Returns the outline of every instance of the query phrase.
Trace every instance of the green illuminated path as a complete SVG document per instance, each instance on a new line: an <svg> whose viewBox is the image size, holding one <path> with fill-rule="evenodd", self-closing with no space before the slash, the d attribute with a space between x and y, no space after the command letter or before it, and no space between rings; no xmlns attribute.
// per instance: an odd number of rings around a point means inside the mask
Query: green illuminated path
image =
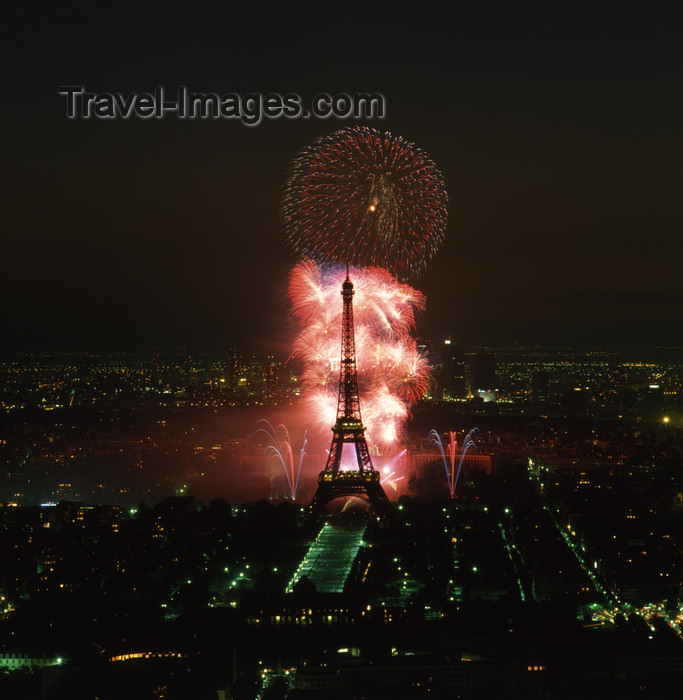
<svg viewBox="0 0 683 700"><path fill-rule="evenodd" d="M285 592L291 592L297 581L304 575L314 582L318 591L325 593L341 593L356 556L361 546L366 525L344 525L325 523L288 585Z"/></svg>

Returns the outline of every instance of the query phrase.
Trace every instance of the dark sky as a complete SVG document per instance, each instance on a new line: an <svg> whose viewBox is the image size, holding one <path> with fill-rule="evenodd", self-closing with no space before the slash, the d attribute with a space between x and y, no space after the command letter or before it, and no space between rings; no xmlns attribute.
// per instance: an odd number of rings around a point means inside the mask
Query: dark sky
<svg viewBox="0 0 683 700"><path fill-rule="evenodd" d="M180 85L204 92L295 92L310 100L317 92L381 92L387 99L387 119L364 123L396 132L425 149L443 172L451 203L447 242L426 273L414 283L429 296L419 332L437 338L448 334L464 345L522 343L683 344L683 197L683 47L679 3L453 3L447 7L416 3L404 10L320 3L305 7L284 2L281 10L236 11L231 4L133 6L0 4L2 67L2 252L0 258L3 346L13 349L164 346L222 347L230 343L275 350L287 331L286 279L293 261L282 243L277 212L279 193L291 157L315 138L351 122L336 120L266 120L256 128L225 120L68 120L59 85L83 85L96 92L146 92L161 84L171 93Z"/></svg>

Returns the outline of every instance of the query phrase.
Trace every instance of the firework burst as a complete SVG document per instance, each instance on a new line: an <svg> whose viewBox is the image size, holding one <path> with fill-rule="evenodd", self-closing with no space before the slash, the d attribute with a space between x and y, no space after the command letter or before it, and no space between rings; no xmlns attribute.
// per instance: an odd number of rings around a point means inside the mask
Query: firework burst
<svg viewBox="0 0 683 700"><path fill-rule="evenodd" d="M355 341L361 408L369 442L382 450L395 445L409 413L408 405L420 399L429 386L429 364L410 334L415 324L415 312L424 309L425 299L422 294L408 285L400 283L384 270L377 268L358 268L350 270L355 289L354 306ZM289 294L294 314L302 325L294 344L295 353L303 359L302 394L318 426L326 430L335 423L337 409L342 309L338 293L347 271L338 266L321 266L309 260L297 264L290 275Z"/></svg>
<svg viewBox="0 0 683 700"><path fill-rule="evenodd" d="M287 483L287 497L296 500L298 487L303 461L308 448L307 431L304 432L302 446L299 453L299 459L295 462L288 430L283 424L274 427L269 421L262 419L257 422L257 427L254 432L254 436L265 437L266 444L263 450L263 457L270 477L273 473L270 469L274 466L277 470L278 466L283 470Z"/></svg>
<svg viewBox="0 0 683 700"><path fill-rule="evenodd" d="M402 279L419 274L442 244L446 227L448 199L442 175L424 151L402 138L367 127L349 127L320 138L302 151L293 162L284 190L281 212L284 223L285 240L298 255L328 262L383 267Z"/></svg>

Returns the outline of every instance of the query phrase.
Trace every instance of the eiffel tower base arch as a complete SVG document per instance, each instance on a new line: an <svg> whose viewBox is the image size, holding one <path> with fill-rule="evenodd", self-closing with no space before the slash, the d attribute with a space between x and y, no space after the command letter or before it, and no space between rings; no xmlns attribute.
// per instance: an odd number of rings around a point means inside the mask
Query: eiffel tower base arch
<svg viewBox="0 0 683 700"><path fill-rule="evenodd" d="M379 472L340 471L335 474L324 471L319 474L318 481L318 486L310 505L310 512L315 518L324 514L326 505L340 497L355 497L363 499L369 503L371 511L381 522L386 523L391 509L390 503L380 483Z"/></svg>

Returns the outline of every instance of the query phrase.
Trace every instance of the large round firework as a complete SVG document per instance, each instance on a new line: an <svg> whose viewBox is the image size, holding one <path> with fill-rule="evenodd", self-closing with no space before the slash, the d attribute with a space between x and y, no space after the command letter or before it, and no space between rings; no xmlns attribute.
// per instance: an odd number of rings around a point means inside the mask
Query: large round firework
<svg viewBox="0 0 683 700"><path fill-rule="evenodd" d="M350 127L320 138L311 146L305 148L293 162L285 188L281 210L287 243L300 255L323 261L382 267L404 280L421 272L443 242L447 218L448 199L442 175L424 151L402 138L367 127Z"/></svg>

